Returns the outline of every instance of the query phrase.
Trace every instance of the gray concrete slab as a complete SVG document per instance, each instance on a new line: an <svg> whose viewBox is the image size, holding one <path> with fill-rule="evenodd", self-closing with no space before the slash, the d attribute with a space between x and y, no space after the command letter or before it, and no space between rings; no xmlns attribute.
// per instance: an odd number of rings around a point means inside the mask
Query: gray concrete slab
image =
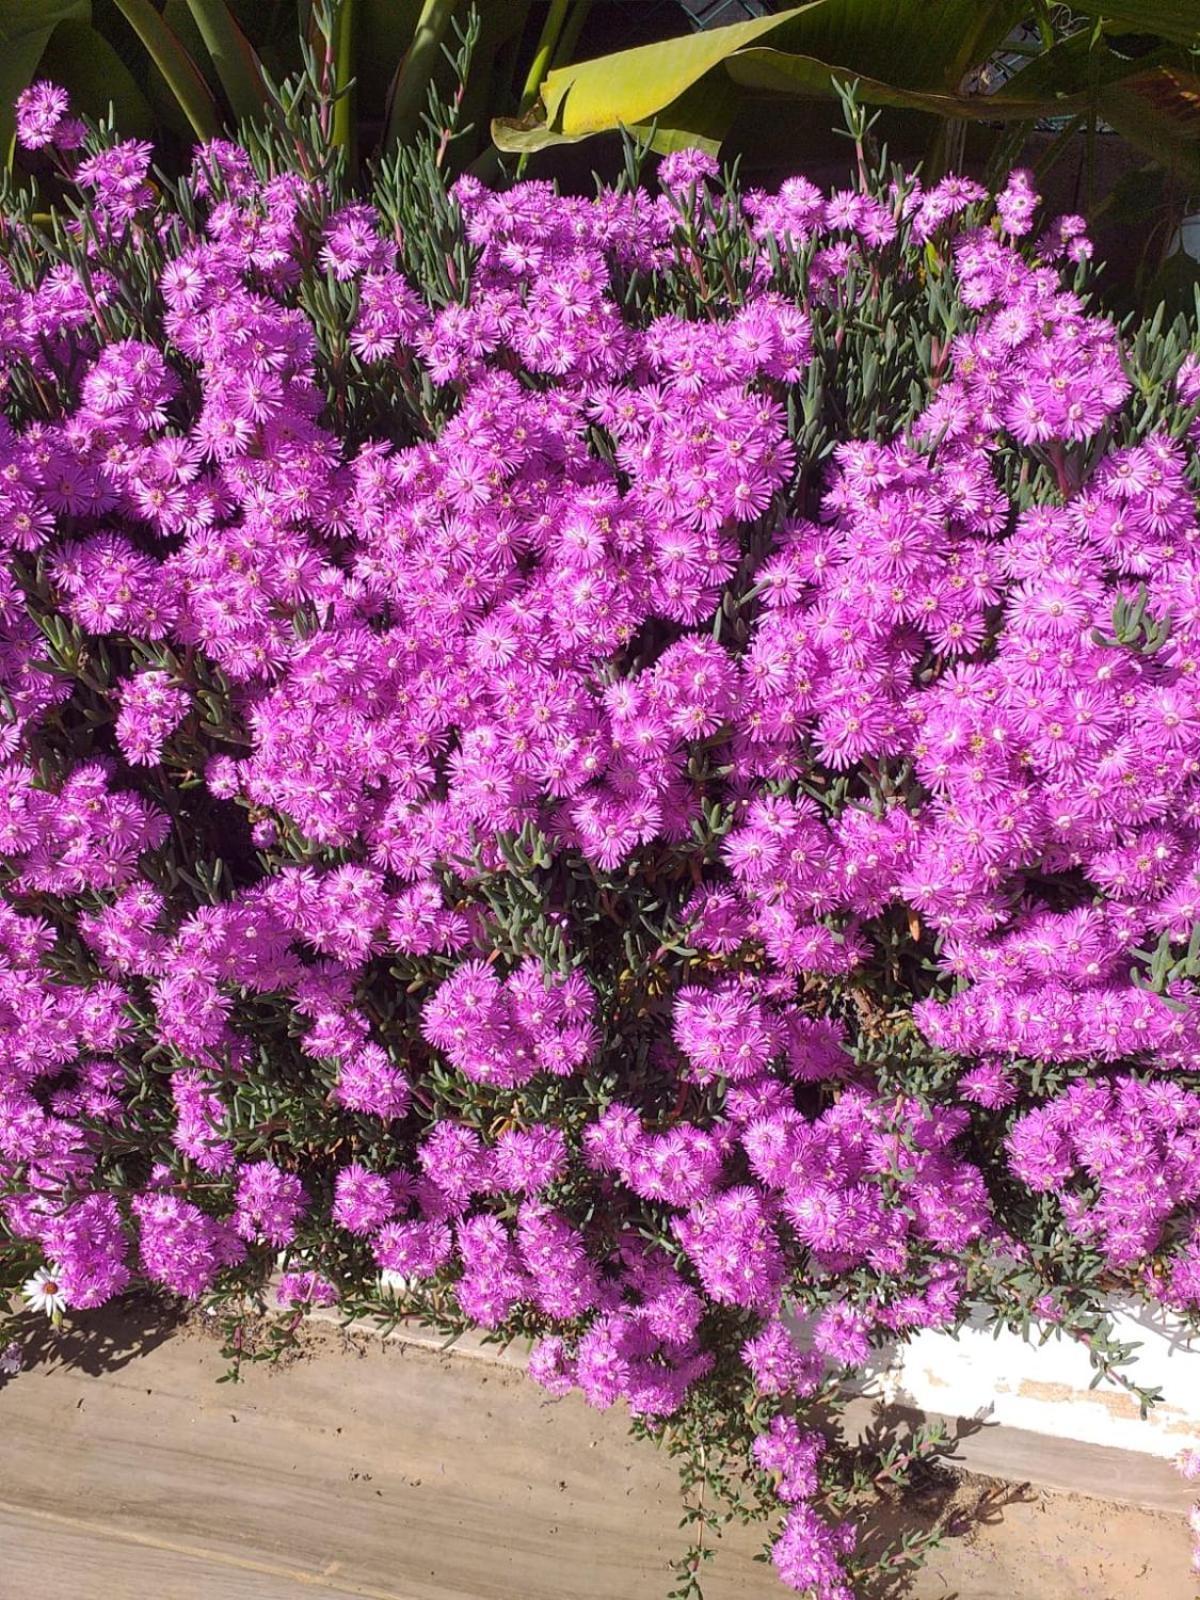
<svg viewBox="0 0 1200 1600"><path fill-rule="evenodd" d="M224 1368L215 1340L193 1325L162 1338L117 1325L91 1348L84 1332L42 1345L42 1357L0 1390L0 1600L49 1591L73 1600L288 1600L308 1594L380 1600L663 1600L681 1540L673 1467L660 1453L629 1438L620 1413L595 1413L575 1398L551 1401L515 1368L317 1327L306 1336L303 1354L280 1370L248 1365L240 1385L216 1383ZM957 1595L963 1600L1192 1600L1186 1527L1177 1516L970 1477L893 1509L892 1525L911 1528L949 1510L954 1534L910 1592L918 1600ZM783 1600L770 1568L754 1561L759 1532L736 1528L723 1542L705 1589L710 1600Z"/></svg>

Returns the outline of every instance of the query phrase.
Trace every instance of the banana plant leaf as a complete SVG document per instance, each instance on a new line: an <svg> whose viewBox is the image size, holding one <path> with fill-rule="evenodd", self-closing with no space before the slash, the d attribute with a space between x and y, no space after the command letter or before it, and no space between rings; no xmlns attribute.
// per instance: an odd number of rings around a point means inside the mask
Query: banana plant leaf
<svg viewBox="0 0 1200 1600"><path fill-rule="evenodd" d="M493 135L501 149L522 151L618 128L654 124L668 138L674 131L689 132L664 113L682 104L693 112L703 106L705 96L690 93L701 85L714 90L739 54L752 49L768 49L825 63L826 85L840 68L843 76L871 77L897 88L953 93L974 61L993 52L1024 12L1023 0L811 0L806 4L768 16L556 69L549 74L541 91L544 114L538 126L525 119L497 119Z"/></svg>
<svg viewBox="0 0 1200 1600"><path fill-rule="evenodd" d="M1166 64L1140 69L1105 85L1096 96L1099 115L1132 145L1146 153L1193 191L1200 191L1200 75Z"/></svg>
<svg viewBox="0 0 1200 1600"><path fill-rule="evenodd" d="M544 110L542 125L545 135L562 135L562 142L573 142L592 133L657 121L664 108L676 102L735 52L778 33L793 17L823 5L826 0L811 0L811 4L782 13L630 50L550 71L543 85L541 99ZM520 151L560 141L539 136L532 145L520 137L507 142L503 135L507 127L517 131L518 123L499 120L493 127L499 148Z"/></svg>
<svg viewBox="0 0 1200 1600"><path fill-rule="evenodd" d="M715 156L728 133L742 101L742 91L727 73L711 72L685 91L652 121L623 124L629 134L662 155L684 148L702 148ZM536 108L522 117L493 119L493 139L500 150L529 154L556 146L578 143L594 136L597 130L591 128L575 133L561 133L548 127Z"/></svg>
<svg viewBox="0 0 1200 1600"><path fill-rule="evenodd" d="M968 0L814 0L786 12L557 69L544 82L540 113L493 122L493 136L500 149L525 153L622 127L648 137L660 153L689 143L715 150L727 133L744 95L765 92L805 99L834 98L835 84L855 82L865 103L967 122L1022 122L1083 113L1108 123L1133 143L1185 176L1200 171L1200 104L1193 102L1195 79L1179 50L1134 60L1118 54L1088 27L1035 58L996 94L963 92L970 73L995 53L1029 9L1021 0L981 4ZM1199 0L1149 0L1146 11L1164 22L1164 38L1182 33L1186 13L1200 14ZM1123 27L1143 0L1104 8Z"/></svg>
<svg viewBox="0 0 1200 1600"><path fill-rule="evenodd" d="M1169 44L1133 59L1110 48L1106 38L1093 42L1088 29L1058 43L1017 73L1000 93L979 102L1003 117L1005 102L1015 97L1031 101L1055 97L1060 114L1081 112L1110 127L1189 186L1200 186L1200 81L1186 53Z"/></svg>
<svg viewBox="0 0 1200 1600"><path fill-rule="evenodd" d="M786 24L768 39L753 41L757 45L802 55L833 64L850 64L863 75L905 89L956 92L971 69L990 57L1029 12L1028 0L823 0L797 9L790 17L780 12Z"/></svg>
<svg viewBox="0 0 1200 1600"><path fill-rule="evenodd" d="M1193 47L1200 45L1200 7L1195 0L1071 0L1071 11L1102 21L1107 31L1116 33L1123 31L1155 36Z"/></svg>
<svg viewBox="0 0 1200 1600"><path fill-rule="evenodd" d="M1030 121L1050 115L1066 114L1084 108L1085 93L1031 98L1019 91L1021 74L1014 80L1012 92L992 95L973 95L906 89L815 58L762 48L741 52L724 65L729 76L735 83L747 88L797 94L808 97L834 97L833 82L855 83L861 100L867 104L925 112L941 117L980 121Z"/></svg>

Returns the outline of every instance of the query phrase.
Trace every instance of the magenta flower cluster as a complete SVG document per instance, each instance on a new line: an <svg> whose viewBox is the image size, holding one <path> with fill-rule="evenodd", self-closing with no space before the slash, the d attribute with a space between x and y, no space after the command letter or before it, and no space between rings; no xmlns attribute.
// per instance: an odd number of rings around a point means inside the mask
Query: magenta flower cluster
<svg viewBox="0 0 1200 1600"><path fill-rule="evenodd" d="M753 1389L779 1410L754 1452L789 1511L774 1560L792 1587L839 1600L854 1533L813 1510L823 1443L786 1409L886 1336L954 1322L969 1261L998 1232L987 1147L1007 1183L1058 1196L1066 1229L1149 1293L1200 1310L1200 997L1184 974L1151 981L1147 944L1181 963L1200 918L1200 563L1193 438L1164 422L1122 434L1133 386L1119 332L1066 285L1090 252L1077 218L1034 232L1037 198L1023 172L994 200L968 180L826 196L798 178L775 194L717 195L708 158L690 151L662 163L659 192L606 189L584 201L531 182L497 194L466 178L454 190L471 277L448 304L412 278L394 228L365 200L326 210L316 185L220 141L198 152L190 205L178 211L149 184L146 146L86 144L74 175L90 204L89 273L44 252L37 275L0 267L0 545L0 852L0 1204L8 1230L43 1253L73 1310L99 1305L139 1276L189 1298L281 1254L285 1303L334 1304L380 1274L386 1295L445 1285L472 1324L539 1333L530 1368L542 1384L657 1419L681 1407L733 1337ZM826 462L805 457L799 418L850 284L937 270L958 310L909 429L842 437ZM441 398L421 438L352 429L329 373L335 364L362 397L384 382ZM339 1135L316 1152L286 1115L248 1128L241 1107L264 1062ZM870 1049L882 1036L954 1067L943 1099L883 1086ZM81 140L56 89L22 96L19 137L68 161ZM112 262L154 244L154 316L125 327ZM703 238L722 227L744 250L722 295L702 276ZM194 831L214 818L238 864L219 881L201 876ZM911 959L925 975L901 1011L871 1000L874 977ZM307 283L350 306L336 363ZM147 1134L146 1061L154 1062L161 1126ZM504 921L493 891L506 880L527 896ZM1194 363L1177 386L1180 410L1200 399ZM12 221L0 249L29 247L29 225ZM1043 1069L1077 1081L1039 1100ZM615 933L579 914L602 905Z"/></svg>

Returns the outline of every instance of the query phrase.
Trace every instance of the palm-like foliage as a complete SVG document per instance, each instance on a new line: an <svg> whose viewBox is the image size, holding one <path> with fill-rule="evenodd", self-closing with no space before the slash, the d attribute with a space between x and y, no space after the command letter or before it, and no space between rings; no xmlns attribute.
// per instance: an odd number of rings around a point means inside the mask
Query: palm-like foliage
<svg viewBox="0 0 1200 1600"><path fill-rule="evenodd" d="M926 117L933 133L948 123L1027 124L1072 117L1093 127L1105 123L1195 187L1200 187L1200 81L1195 69L1200 43L1200 7L1192 0L1090 0L1051 8L1040 0L810 0L785 11L554 69L545 78L539 104L523 117L494 122L493 135L504 150L530 152L622 127L649 138L660 151L695 143L717 148L749 96L764 95L802 101L835 101L838 83L855 80L863 102Z"/></svg>

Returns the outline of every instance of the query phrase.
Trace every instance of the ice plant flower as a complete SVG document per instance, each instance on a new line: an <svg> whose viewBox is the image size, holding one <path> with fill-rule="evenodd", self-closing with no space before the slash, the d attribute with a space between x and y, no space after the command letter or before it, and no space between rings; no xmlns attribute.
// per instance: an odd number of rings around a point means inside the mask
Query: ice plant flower
<svg viewBox="0 0 1200 1600"><path fill-rule="evenodd" d="M833 1514L837 1448L804 1418L883 1342L962 1320L968 1301L1093 1339L1107 1285L1200 1317L1200 423L1200 339L1164 333L1152 359L1085 295L1090 246L1079 218L1044 219L1028 172L993 195L969 179L870 174L828 195L800 176L770 194L727 185L702 151L664 159L657 187L442 186L437 160L384 165L366 193L268 128L249 150L214 140L179 187L152 182L149 146L74 128L62 91L36 84L18 106L19 140L77 185L78 227L36 231L13 199L0 229L0 1202L4 1229L51 1262L25 1288L50 1313L100 1306L134 1282L193 1300L275 1288L281 1306L386 1310L533 1340L536 1381L691 1439L717 1415L740 1440L756 1503L777 1504L776 1570L795 1590L841 1600L853 1586L855 1531Z"/></svg>

